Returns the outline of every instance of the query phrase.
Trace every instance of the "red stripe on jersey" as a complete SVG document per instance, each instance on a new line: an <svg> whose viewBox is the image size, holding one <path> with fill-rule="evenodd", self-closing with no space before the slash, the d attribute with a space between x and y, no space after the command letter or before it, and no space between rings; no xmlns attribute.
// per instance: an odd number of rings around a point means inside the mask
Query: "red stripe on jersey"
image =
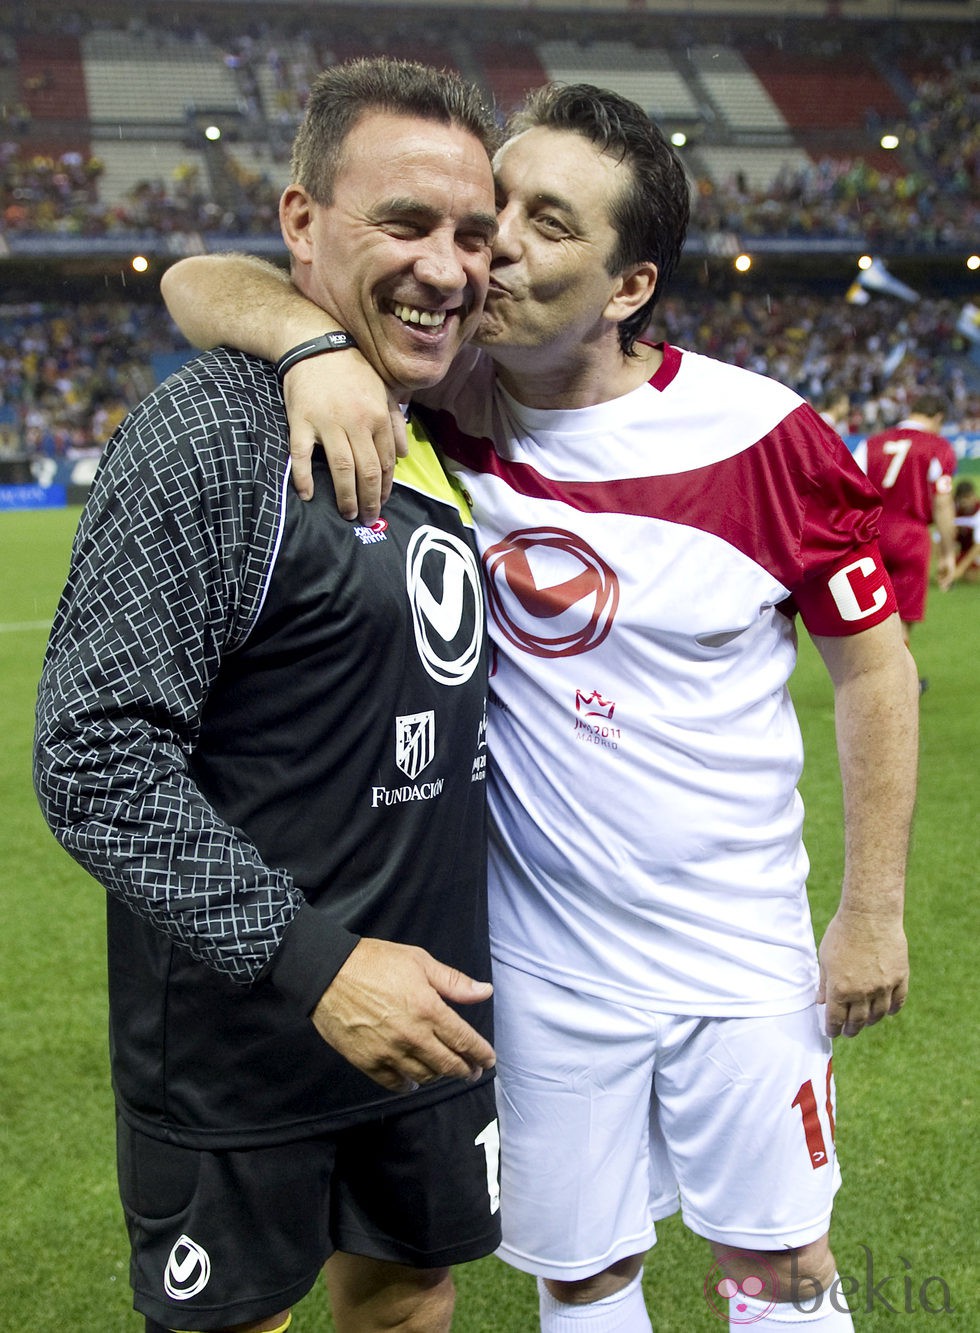
<svg viewBox="0 0 980 1333"><path fill-rule="evenodd" d="M807 404L801 404L765 436L732 456L674 474L596 481L552 479L530 465L501 459L490 439L466 435L449 411L422 411L437 442L448 457L467 470L497 477L518 495L556 501L581 512L647 517L690 526L719 537L762 566L790 590L807 628L822 634L849 634L879 622L895 611L894 598L876 549L880 499L839 438ZM862 562L872 561L876 574Z"/></svg>

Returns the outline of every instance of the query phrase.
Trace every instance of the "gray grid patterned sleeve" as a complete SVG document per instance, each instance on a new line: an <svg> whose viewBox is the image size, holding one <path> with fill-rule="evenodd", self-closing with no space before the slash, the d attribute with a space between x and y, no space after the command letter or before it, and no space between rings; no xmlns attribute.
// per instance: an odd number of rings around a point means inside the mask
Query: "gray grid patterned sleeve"
<svg viewBox="0 0 980 1333"><path fill-rule="evenodd" d="M63 847L111 892L202 961L236 981L250 983L266 968L304 900L286 873L268 868L245 836L221 821L196 787L188 771L204 700L224 655L244 639L258 609L279 531L283 469L278 396L272 374L245 358L220 352L205 356L160 388L125 421L106 451L76 537L68 580L51 633L39 691L35 745L35 787L46 819Z"/></svg>

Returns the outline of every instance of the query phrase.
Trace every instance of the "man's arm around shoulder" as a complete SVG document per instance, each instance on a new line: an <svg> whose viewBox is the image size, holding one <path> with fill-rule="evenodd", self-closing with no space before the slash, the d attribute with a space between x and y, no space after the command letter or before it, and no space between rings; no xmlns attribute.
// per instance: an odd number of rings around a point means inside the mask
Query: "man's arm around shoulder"
<svg viewBox="0 0 980 1333"><path fill-rule="evenodd" d="M289 415L293 484L302 498L309 499L313 492L311 457L316 444L322 445L330 467L339 511L345 518L373 522L390 495L395 459L408 451L402 412L372 365L356 349L300 361L284 376L283 392ZM201 349L226 344L274 363L299 344L341 327L333 317L299 292L284 269L250 255L228 254L185 257L170 267L161 278L161 292L172 318L189 342Z"/></svg>

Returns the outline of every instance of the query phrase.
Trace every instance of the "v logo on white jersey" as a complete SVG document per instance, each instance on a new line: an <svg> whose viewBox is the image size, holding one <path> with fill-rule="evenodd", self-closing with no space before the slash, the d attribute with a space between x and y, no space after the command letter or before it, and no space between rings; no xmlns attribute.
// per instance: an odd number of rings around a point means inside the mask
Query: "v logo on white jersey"
<svg viewBox="0 0 980 1333"><path fill-rule="evenodd" d="M599 646L610 632L619 605L620 589L617 573L577 534L555 527L517 530L486 551L483 558L490 614L508 640L523 651L539 657L558 657L578 655Z"/></svg>

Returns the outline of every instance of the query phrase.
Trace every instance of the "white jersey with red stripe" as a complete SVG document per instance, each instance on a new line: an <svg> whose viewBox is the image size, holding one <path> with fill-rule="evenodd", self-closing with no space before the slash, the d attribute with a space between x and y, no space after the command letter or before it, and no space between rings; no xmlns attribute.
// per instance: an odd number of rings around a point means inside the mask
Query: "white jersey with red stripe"
<svg viewBox="0 0 980 1333"><path fill-rule="evenodd" d="M494 957L572 988L652 1010L708 1016L790 1012L813 1002L818 970L805 887L808 863L802 842L801 735L786 685L796 661L795 611L814 634L845 635L880 622L895 610L892 593L876 549L878 499L837 435L793 392L769 379L667 346L652 381L613 401L578 410L535 410L519 404L496 384L490 360L476 353L444 382L425 419L472 500L486 580L495 658L491 683L491 926Z"/></svg>

